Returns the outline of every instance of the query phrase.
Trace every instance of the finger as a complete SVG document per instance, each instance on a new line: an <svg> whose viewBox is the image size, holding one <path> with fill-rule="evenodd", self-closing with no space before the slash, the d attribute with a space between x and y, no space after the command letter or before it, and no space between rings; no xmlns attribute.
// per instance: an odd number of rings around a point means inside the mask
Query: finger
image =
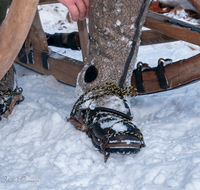
<svg viewBox="0 0 200 190"><path fill-rule="evenodd" d="M65 0L58 0L58 1L67 7L69 6L67 5L71 4L67 1Z"/></svg>
<svg viewBox="0 0 200 190"><path fill-rule="evenodd" d="M86 7L87 10L89 7L90 0L83 0L84 3Z"/></svg>
<svg viewBox="0 0 200 190"><path fill-rule="evenodd" d="M68 9L71 14L73 22L74 21L78 21L79 17L79 11L76 5L75 4L71 4L73 5L68 6Z"/></svg>
<svg viewBox="0 0 200 190"><path fill-rule="evenodd" d="M85 3L82 1L77 1L76 4L77 8L79 12L79 20L84 20L86 13L87 10L86 7Z"/></svg>
<svg viewBox="0 0 200 190"><path fill-rule="evenodd" d="M88 12L89 10L87 8L86 15L85 15L88 19Z"/></svg>
<svg viewBox="0 0 200 190"><path fill-rule="evenodd" d="M72 20L74 21L78 21L79 17L79 11L77 7L74 2L74 0L58 0L59 2L66 6L71 14Z"/></svg>
<svg viewBox="0 0 200 190"><path fill-rule="evenodd" d="M91 0L84 0L84 1L86 8L86 12L85 16L88 18L89 7L90 1Z"/></svg>

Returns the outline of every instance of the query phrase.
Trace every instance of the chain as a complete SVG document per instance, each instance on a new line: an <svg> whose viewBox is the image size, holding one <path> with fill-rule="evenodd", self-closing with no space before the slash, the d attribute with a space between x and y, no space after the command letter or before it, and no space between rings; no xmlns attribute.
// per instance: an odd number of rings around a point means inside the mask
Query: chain
<svg viewBox="0 0 200 190"><path fill-rule="evenodd" d="M13 96L22 94L17 92L16 92L9 90L7 91L0 91L0 97L4 102L5 106L6 104L6 108L9 112L10 110L10 108L7 101L5 100L4 96L9 95Z"/></svg>
<svg viewBox="0 0 200 190"><path fill-rule="evenodd" d="M119 87L111 83L106 83L106 87L96 87L89 90L79 97L78 99L75 103L72 109L71 114L73 117L76 114L80 105L90 100L96 100L101 97L107 96L111 96L115 95L117 96L124 101L126 101L126 99L122 96L136 97L138 94L137 89L134 87L124 87L126 88ZM112 116L120 118L121 120L113 124L109 129L106 135L105 134L105 138L109 140L110 137L115 136L121 134L129 134L134 136L138 138L141 142L141 146L145 146L144 139L143 141L143 136L141 132L138 127L133 124L129 119L127 119L120 115L112 113L98 113L90 118L89 117L86 123L86 118L88 117L90 109L90 105L89 105L84 116L83 123L87 125L88 126L94 119L95 118L99 116L103 117L108 116ZM133 132L127 131L122 131L114 133L111 133L111 131L115 124L119 124L117 123L127 123L131 125L138 131L139 135ZM105 92L98 95L91 96L91 97L84 100L84 97L89 93L97 90L104 90L109 92ZM133 89L135 92L135 94L134 94L129 90Z"/></svg>
<svg viewBox="0 0 200 190"><path fill-rule="evenodd" d="M121 99L125 101L126 101L126 99L122 97L125 95L125 96L134 97L138 95L137 89L136 88L131 86L132 87L128 87L122 88L123 87L118 87L115 85L111 83L107 82L106 85L108 86L104 87L96 87L89 90L79 97L79 98L75 103L72 109L71 114L73 116L75 115L77 111L79 106L89 100L96 100L101 97L107 96L111 96L116 95ZM110 92L100 94L98 95L92 96L89 98L84 100L84 96L93 91L95 91L96 90L105 90ZM133 95L131 91L127 91L133 89L136 93L134 94Z"/></svg>

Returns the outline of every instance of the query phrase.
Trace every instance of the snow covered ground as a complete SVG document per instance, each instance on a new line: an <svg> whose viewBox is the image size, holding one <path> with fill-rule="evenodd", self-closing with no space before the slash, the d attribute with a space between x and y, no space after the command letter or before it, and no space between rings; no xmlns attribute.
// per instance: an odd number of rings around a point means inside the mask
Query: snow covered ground
<svg viewBox="0 0 200 190"><path fill-rule="evenodd" d="M189 0L159 0L159 2L172 6L177 8L181 7L185 9L188 9L195 10L192 5L187 1Z"/></svg>
<svg viewBox="0 0 200 190"><path fill-rule="evenodd" d="M75 129L70 123L66 122L66 116L69 117L70 112L76 99L75 94L75 88L68 86L57 81L54 77L41 75L25 69L18 65L16 65L18 73L18 85L24 89L23 94L25 98L24 102L16 106L12 114L8 119L3 118L0 124L0 190L61 190L65 189L70 190L177 190L200 190L200 83L196 83L176 90L145 96L140 96L131 99L132 110L134 114L134 121L143 133L147 147L143 149L136 155L124 155L112 154L105 165L103 155L96 151L86 134ZM183 42L174 42L166 44L146 46L140 47L138 61L148 62L153 66L157 65L157 61L160 57L167 58L172 58L174 61L192 56L200 52L200 48L191 44ZM67 10L62 5L54 4L55 5L42 6L39 8L44 28L48 33L61 32L70 32L77 29L76 23L69 24L65 19ZM65 55L81 60L81 52L55 48L53 49Z"/></svg>

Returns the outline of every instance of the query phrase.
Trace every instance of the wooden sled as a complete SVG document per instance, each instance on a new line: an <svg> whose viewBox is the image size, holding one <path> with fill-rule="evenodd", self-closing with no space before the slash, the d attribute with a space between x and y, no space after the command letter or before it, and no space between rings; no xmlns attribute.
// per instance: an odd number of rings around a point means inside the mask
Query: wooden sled
<svg viewBox="0 0 200 190"><path fill-rule="evenodd" d="M12 3L8 14L0 29L0 41L5 43L0 45L0 66L1 70L0 75L0 79L2 78L12 64L14 60L21 65L38 72L47 75L52 75L60 81L73 86L76 86L76 79L84 64L84 62L74 60L68 57L65 57L49 50L45 34L43 30L37 8L37 4L57 3L57 0L19 0ZM160 60L158 66L154 68L143 68L143 64L139 62L137 69L133 71L132 80L132 85L137 87L139 95L159 92L176 88L194 81L200 79L200 54L185 60L181 60L172 64L164 65L165 60ZM145 26L153 30L143 32L141 39L141 45L146 45L169 42L177 40L182 40L196 45L200 45L200 28L189 24L184 23L174 19L170 19L162 15L154 13L149 11L146 18ZM83 59L87 56L88 32L87 33L86 21L78 21L78 26ZM200 13L200 3L196 0L190 0L195 7ZM18 21L23 20L23 23ZM19 11L23 8L23 11ZM11 38L7 36L13 36ZM26 37L26 43L24 43Z"/></svg>

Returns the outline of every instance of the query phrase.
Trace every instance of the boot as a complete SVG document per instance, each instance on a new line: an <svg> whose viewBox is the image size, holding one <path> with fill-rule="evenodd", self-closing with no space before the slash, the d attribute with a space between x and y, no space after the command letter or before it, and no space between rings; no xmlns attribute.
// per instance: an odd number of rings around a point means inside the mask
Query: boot
<svg viewBox="0 0 200 190"><path fill-rule="evenodd" d="M11 67L5 75L0 81L0 119L1 121L1 116L7 117L11 114L14 107L17 104L24 100L24 98L21 94L22 92L22 88L18 88L17 85L16 72L14 66L12 65Z"/></svg>
<svg viewBox="0 0 200 190"><path fill-rule="evenodd" d="M50 34L46 33L48 45L58 47L65 48L69 48L73 50L80 50L80 46L79 33L77 32L73 32L71 33L60 33Z"/></svg>
<svg viewBox="0 0 200 190"><path fill-rule="evenodd" d="M24 98L21 94L22 92L22 88L18 88L17 85L16 72L14 66L12 65L11 67L5 75L0 81L0 119L1 121L1 116L8 117L11 113L15 105L24 100ZM7 9L12 0L0 0L0 26L3 21L6 15Z"/></svg>
<svg viewBox="0 0 200 190"><path fill-rule="evenodd" d="M131 121L132 117L129 102L127 96L133 97L137 95L137 91L134 87L130 87L132 72L134 68L139 45L142 27L144 23L150 0L112 0L95 0L90 2L89 17L89 29L90 33L89 48L89 53L85 61L85 66L79 74L77 81L77 93L82 94L73 107L69 121L78 129L86 132L92 140L93 144L99 151L105 155L105 161L106 161L110 153L136 153L140 151L140 148L145 146L142 133ZM130 89L132 88L135 90L135 94L131 94Z"/></svg>

